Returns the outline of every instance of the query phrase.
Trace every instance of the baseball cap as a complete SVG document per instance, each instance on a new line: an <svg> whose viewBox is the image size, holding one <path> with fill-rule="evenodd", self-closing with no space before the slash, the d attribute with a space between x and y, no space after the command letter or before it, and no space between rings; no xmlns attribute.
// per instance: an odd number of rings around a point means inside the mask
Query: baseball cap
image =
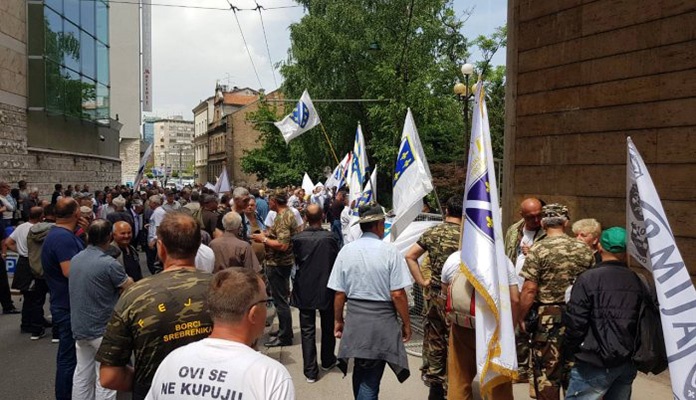
<svg viewBox="0 0 696 400"><path fill-rule="evenodd" d="M600 238L600 243L603 249L608 252L613 253L624 253L626 250L626 230L621 227L612 227L603 231Z"/></svg>

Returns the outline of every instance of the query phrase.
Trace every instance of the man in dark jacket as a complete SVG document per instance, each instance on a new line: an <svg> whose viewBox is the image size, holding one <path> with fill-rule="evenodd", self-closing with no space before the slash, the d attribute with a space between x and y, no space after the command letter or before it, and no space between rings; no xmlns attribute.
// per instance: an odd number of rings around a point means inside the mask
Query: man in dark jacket
<svg viewBox="0 0 696 400"><path fill-rule="evenodd" d="M647 290L637 275L629 269L625 263L626 257L626 230L620 227L612 227L602 233L599 245L602 263L580 275L574 284L563 321L566 328L566 347L567 355L574 354L576 362L571 372L569 387L566 394L566 399L630 399L632 383L636 376L637 370L631 360L633 354L642 299L647 295Z"/></svg>
<svg viewBox="0 0 696 400"><path fill-rule="evenodd" d="M323 370L328 370L336 365L335 346L333 305L334 291L326 287L338 252L338 242L332 233L322 228L323 213L319 205L313 204L306 209L307 228L292 238L293 248L298 269L294 280L291 304L300 310L300 321L304 370L304 375L309 383L315 382L318 377L317 352L315 341L315 329L316 311L319 311L321 323L321 365Z"/></svg>

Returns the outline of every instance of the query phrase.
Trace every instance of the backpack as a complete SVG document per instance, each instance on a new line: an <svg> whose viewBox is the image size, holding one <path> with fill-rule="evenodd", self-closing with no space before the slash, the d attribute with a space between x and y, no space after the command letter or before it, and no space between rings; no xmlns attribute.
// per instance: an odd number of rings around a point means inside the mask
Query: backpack
<svg viewBox="0 0 696 400"><path fill-rule="evenodd" d="M448 289L446 308L448 319L453 323L464 328L475 329L475 291L473 286L461 272L455 273L455 275Z"/></svg>
<svg viewBox="0 0 696 400"><path fill-rule="evenodd" d="M645 289L640 310L632 360L637 369L644 373L652 373L656 375L666 370L668 366L668 362L659 310L659 306L653 296L648 284L643 276L638 275Z"/></svg>

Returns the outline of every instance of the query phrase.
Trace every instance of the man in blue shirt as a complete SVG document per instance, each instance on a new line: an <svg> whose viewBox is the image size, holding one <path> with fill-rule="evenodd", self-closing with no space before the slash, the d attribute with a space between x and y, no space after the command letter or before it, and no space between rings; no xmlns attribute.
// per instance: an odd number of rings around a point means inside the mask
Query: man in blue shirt
<svg viewBox="0 0 696 400"><path fill-rule="evenodd" d="M75 342L72 334L70 316L70 303L68 283L71 261L74 255L83 250L83 242L74 234L80 215L78 203L72 197L63 197L57 201L55 208L56 224L47 235L42 248L41 258L45 279L50 291L50 308L53 319L53 324L57 327L59 338L59 346L57 356L57 364L55 390L56 400L71 399L73 378L76 362Z"/></svg>
<svg viewBox="0 0 696 400"><path fill-rule="evenodd" d="M341 340L338 357L341 361L339 367L346 373L348 359L354 358L353 391L357 400L378 399L380 382L387 362L401 383L410 376L404 342L410 341L411 333L406 288L412 285L411 277L405 260L394 245L383 242L385 215L381 206L375 203L360 207L358 222L363 233L361 237L343 247L336 258L327 286L335 291L334 312L335 316L334 335ZM346 301L350 303L345 319L345 329L343 312ZM402 321L402 326L397 319L397 312Z"/></svg>

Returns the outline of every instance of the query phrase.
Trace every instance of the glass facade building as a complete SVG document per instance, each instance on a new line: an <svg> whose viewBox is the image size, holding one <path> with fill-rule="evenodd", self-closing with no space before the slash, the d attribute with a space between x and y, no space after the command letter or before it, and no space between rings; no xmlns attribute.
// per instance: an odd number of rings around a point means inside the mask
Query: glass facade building
<svg viewBox="0 0 696 400"><path fill-rule="evenodd" d="M106 0L29 0L28 5L28 56L29 108L35 110L42 109L51 114L58 114L101 123L108 123L110 113L109 106L110 83L109 76L109 8Z"/></svg>

